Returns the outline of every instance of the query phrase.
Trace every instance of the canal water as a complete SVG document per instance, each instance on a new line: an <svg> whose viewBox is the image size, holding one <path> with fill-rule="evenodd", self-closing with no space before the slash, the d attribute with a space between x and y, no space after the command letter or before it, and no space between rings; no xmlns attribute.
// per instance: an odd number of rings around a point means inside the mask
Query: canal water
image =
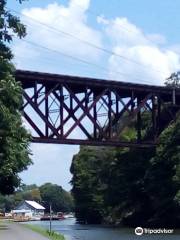
<svg viewBox="0 0 180 240"><path fill-rule="evenodd" d="M180 232L176 230L174 234L144 234L140 236L135 235L134 230L135 229L122 228L118 229L116 228L102 227L99 225L84 225L76 224L76 223L75 219L66 219L64 220L56 221L52 221L52 230L63 234L66 238L66 240L135 240L139 239L142 240L148 239L147 240L155 239L159 240L163 239L168 240L179 240L180 238ZM37 225L47 229L49 229L49 221L32 221L34 222L29 222L29 224Z"/></svg>

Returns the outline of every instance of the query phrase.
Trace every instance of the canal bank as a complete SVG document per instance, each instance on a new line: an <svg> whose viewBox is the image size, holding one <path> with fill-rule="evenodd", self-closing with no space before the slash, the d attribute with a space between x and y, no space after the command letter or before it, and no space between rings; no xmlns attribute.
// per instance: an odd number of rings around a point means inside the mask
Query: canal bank
<svg viewBox="0 0 180 240"><path fill-rule="evenodd" d="M19 239L26 240L65 240L64 236L59 233L55 233L53 230L50 234L49 231L45 228L41 227L37 225L35 226L31 224L23 224L23 225L19 223L11 223L6 221L4 222L0 222L0 240L21 240Z"/></svg>
<svg viewBox="0 0 180 240"><path fill-rule="evenodd" d="M67 220L53 221L52 224L52 230L56 232L60 233L64 235L66 240L120 240L140 240L138 239L144 240L148 239L149 240L179 240L180 238L180 231L175 231L175 233L173 234L144 234L138 237L135 233L134 228L120 228L104 227L100 225L85 225L77 224L75 219L65 219ZM34 222L30 222L27 224L37 225L35 226L40 226L46 229L49 229L49 222L47 221L38 221Z"/></svg>
<svg viewBox="0 0 180 240"><path fill-rule="evenodd" d="M65 240L64 236L61 234L54 231L50 231L42 227L37 226L37 225L26 224L24 225L27 229L28 228L33 231L38 233L46 237L50 240Z"/></svg>
<svg viewBox="0 0 180 240"><path fill-rule="evenodd" d="M16 223L2 222L0 226L0 240L48 240L48 238L38 233L31 230L32 229L27 228L24 226L20 224Z"/></svg>

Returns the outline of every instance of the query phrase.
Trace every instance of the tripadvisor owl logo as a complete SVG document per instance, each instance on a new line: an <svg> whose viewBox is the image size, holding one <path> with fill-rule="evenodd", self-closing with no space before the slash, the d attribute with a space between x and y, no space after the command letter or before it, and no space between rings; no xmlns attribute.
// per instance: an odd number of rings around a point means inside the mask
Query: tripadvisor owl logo
<svg viewBox="0 0 180 240"><path fill-rule="evenodd" d="M136 227L135 230L135 234L140 236L141 235L143 234L143 228L139 227Z"/></svg>
<svg viewBox="0 0 180 240"><path fill-rule="evenodd" d="M174 229L170 229L162 228L154 229L144 228L144 229L141 227L136 227L135 230L135 234L141 236L139 235L148 234L172 234L174 233Z"/></svg>

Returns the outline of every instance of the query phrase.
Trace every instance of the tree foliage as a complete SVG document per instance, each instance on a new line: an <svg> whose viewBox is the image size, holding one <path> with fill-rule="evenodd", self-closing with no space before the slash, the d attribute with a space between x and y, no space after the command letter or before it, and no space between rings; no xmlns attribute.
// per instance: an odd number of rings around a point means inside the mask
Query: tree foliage
<svg viewBox="0 0 180 240"><path fill-rule="evenodd" d="M151 165L147 172L146 179L147 177L147 190L149 194L150 200L152 204L152 214L149 220L150 223L154 223L154 225L162 225L174 227L179 226L180 218L180 156L180 115L175 123L170 125L162 134L160 138L160 143L156 150L156 154L150 161Z"/></svg>
<svg viewBox="0 0 180 240"><path fill-rule="evenodd" d="M73 177L72 181L73 187L72 191L75 197L76 215L79 221L83 222L94 223L100 223L104 214L104 201L103 197L104 193L107 189L108 184L110 176L109 167L110 164L114 165L113 153L113 149L111 152L105 148L81 147L79 154L75 155L73 161L71 168L71 172L73 173Z"/></svg>
<svg viewBox="0 0 180 240"><path fill-rule="evenodd" d="M45 207L47 212L49 212L49 208L50 202L52 206L52 210L55 212L70 212L74 210L74 206L73 199L70 193L64 190L62 187L55 184L47 183L46 183L39 187L35 184L31 185L21 185L21 186L14 194L6 196L0 195L0 211L4 212L4 211L8 212L16 208L19 204L25 200L32 200L40 203Z"/></svg>
<svg viewBox="0 0 180 240"><path fill-rule="evenodd" d="M167 78L166 83L165 81L166 86L174 87L175 88L179 88L180 86L180 71L177 72L174 73L173 72L169 78Z"/></svg>
<svg viewBox="0 0 180 240"><path fill-rule="evenodd" d="M75 199L75 209L77 220L90 223L104 222L116 224L123 224L129 226L159 227L179 227L180 217L180 126L180 118L179 116L177 122L170 125L160 136L160 142L156 149L141 149L113 148L81 147L79 153L74 156L71 169L73 175L72 182L73 187L72 191ZM133 135L130 128L123 131L127 138Z"/></svg>
<svg viewBox="0 0 180 240"><path fill-rule="evenodd" d="M73 203L72 196L61 187L56 184L48 183L46 183L39 188L42 200L45 207L48 212L49 210L50 203L52 206L52 210L55 212L69 212L73 210Z"/></svg>
<svg viewBox="0 0 180 240"><path fill-rule="evenodd" d="M21 118L20 109L22 105L22 89L19 83L16 82L14 78L14 68L11 62L13 56L10 49L6 46L6 42L11 42L15 34L20 38L25 36L26 34L25 26L21 23L18 17L14 16L8 11L6 7L7 1L3 0L0 3L0 192L4 194L13 192L15 188L19 186L20 182L20 179L17 174L26 169L28 165L32 163L29 157L29 144L30 136L23 127Z"/></svg>
<svg viewBox="0 0 180 240"><path fill-rule="evenodd" d="M24 25L20 22L20 19L16 16L15 16L6 8L7 2L7 0L1 0L0 3L0 40L3 41L11 42L13 38L13 33L12 35L11 31L20 38L25 37L26 33L26 29ZM19 0L19 4L23 2Z"/></svg>

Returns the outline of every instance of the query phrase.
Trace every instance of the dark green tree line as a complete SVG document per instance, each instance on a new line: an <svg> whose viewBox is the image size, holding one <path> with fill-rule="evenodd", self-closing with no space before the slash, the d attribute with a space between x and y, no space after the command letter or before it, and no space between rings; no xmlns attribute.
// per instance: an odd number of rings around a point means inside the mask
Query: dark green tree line
<svg viewBox="0 0 180 240"><path fill-rule="evenodd" d="M179 227L180 213L180 117L178 117L176 122L170 124L168 128L163 131L160 137L160 142L156 149L139 149L113 148L82 147L77 155L74 156L71 169L73 175L72 182L73 189L72 190L75 200L75 209L78 220L89 223L102 222L132 226L173 227ZM125 137L133 136L133 129L131 135L131 128L124 130Z"/></svg>
<svg viewBox="0 0 180 240"><path fill-rule="evenodd" d="M72 197L70 193L66 191L60 186L59 186L57 184L47 183L46 183L39 187L42 202L48 212L50 203L52 206L52 210L55 212L69 212L73 211L74 205Z"/></svg>
<svg viewBox="0 0 180 240"><path fill-rule="evenodd" d="M2 0L0 2L0 192L4 194L11 193L19 186L20 182L19 173L24 170L32 163L29 157L29 144L30 136L22 125L22 121L20 111L22 104L22 89L20 84L15 81L14 74L15 69L11 62L13 55L10 49L6 43L10 43L15 35L21 38L26 35L26 30L24 25L20 22L19 18L13 15L8 11L6 7L8 1Z"/></svg>
<svg viewBox="0 0 180 240"><path fill-rule="evenodd" d="M70 212L74 210L74 204L72 196L69 192L65 191L62 187L55 184L49 183L45 183L44 185L38 186L34 184L32 185L23 185L17 190L16 190L14 194L5 196L0 194L0 212L4 212L4 211L8 212L16 208L19 204L25 200L30 200L35 201L42 204L46 209L46 212L49 212L49 206L51 203L53 212Z"/></svg>

